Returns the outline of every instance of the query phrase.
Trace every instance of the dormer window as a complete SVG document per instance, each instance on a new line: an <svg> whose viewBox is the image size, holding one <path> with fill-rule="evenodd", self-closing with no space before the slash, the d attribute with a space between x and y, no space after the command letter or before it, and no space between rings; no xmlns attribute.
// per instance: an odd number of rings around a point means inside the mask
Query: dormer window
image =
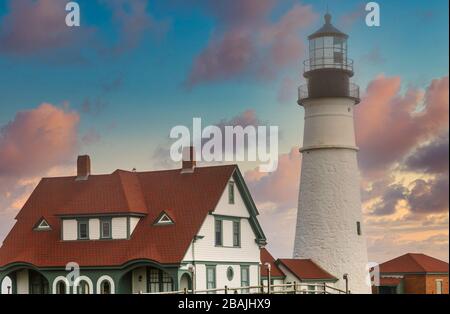
<svg viewBox="0 0 450 314"><path fill-rule="evenodd" d="M79 220L78 223L78 239L81 240L88 240L89 238L89 233L88 220Z"/></svg>
<svg viewBox="0 0 450 314"><path fill-rule="evenodd" d="M228 196L229 204L233 204L235 203L234 186L234 182L230 181L228 184Z"/></svg>
<svg viewBox="0 0 450 314"><path fill-rule="evenodd" d="M170 218L168 214L164 212L162 212L158 218L156 220L154 224L157 225L169 225L174 223L174 221Z"/></svg>
<svg viewBox="0 0 450 314"><path fill-rule="evenodd" d="M43 218L42 217L40 221L35 225L34 230L39 231L47 231L51 230L51 227L47 221Z"/></svg>
<svg viewBox="0 0 450 314"><path fill-rule="evenodd" d="M111 229L111 219L103 219L100 221L100 225L101 239L110 239L112 238Z"/></svg>

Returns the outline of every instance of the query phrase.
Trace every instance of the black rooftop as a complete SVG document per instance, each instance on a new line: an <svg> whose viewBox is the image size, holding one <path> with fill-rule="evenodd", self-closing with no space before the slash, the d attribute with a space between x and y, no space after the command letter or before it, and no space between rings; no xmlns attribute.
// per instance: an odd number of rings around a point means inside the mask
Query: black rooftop
<svg viewBox="0 0 450 314"><path fill-rule="evenodd" d="M327 36L340 37L347 39L348 35L342 32L332 25L331 22L332 16L328 13L324 16L325 22L325 24L319 30L312 34L308 37L310 40L315 38Z"/></svg>

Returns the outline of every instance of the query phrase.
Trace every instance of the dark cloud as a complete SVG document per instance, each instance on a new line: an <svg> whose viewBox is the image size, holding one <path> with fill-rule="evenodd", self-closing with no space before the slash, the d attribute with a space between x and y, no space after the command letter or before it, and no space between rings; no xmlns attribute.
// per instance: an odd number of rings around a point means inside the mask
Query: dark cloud
<svg viewBox="0 0 450 314"><path fill-rule="evenodd" d="M407 189L403 186L399 184L393 184L388 186L387 186L382 195L381 200L374 205L372 209L371 214L377 216L391 215L396 212L396 207L400 201L405 200L407 193Z"/></svg>
<svg viewBox="0 0 450 314"><path fill-rule="evenodd" d="M436 179L424 180L420 179L415 181L410 193L407 197L411 212L421 214L441 213L449 211L449 180L448 173L445 175L441 175L435 178Z"/></svg>
<svg viewBox="0 0 450 314"><path fill-rule="evenodd" d="M421 146L412 154L406 158L402 168L407 171L420 172L432 174L441 174L447 172L448 174L449 166L449 135L448 132L438 137L432 141Z"/></svg>

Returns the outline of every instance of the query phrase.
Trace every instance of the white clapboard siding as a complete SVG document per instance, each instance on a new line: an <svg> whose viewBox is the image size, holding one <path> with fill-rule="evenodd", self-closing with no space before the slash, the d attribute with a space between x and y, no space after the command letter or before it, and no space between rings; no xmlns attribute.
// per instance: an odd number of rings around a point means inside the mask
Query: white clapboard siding
<svg viewBox="0 0 450 314"><path fill-rule="evenodd" d="M25 269L17 272L16 278L17 282L17 294L29 294L29 276L28 271L29 270Z"/></svg>
<svg viewBox="0 0 450 314"><path fill-rule="evenodd" d="M135 217L130 217L130 235L132 234L140 219L141 218Z"/></svg>
<svg viewBox="0 0 450 314"><path fill-rule="evenodd" d="M75 219L64 219L63 222L63 239L64 241L68 241L77 240L78 236L78 232L77 227L78 229L77 220Z"/></svg>
<svg viewBox="0 0 450 314"><path fill-rule="evenodd" d="M139 267L141 268L134 269L132 272L132 293L146 293L147 291L147 279L146 268L144 267Z"/></svg>
<svg viewBox="0 0 450 314"><path fill-rule="evenodd" d="M100 220L95 218L93 219L89 219L89 239L94 240L98 240L100 237Z"/></svg>
<svg viewBox="0 0 450 314"><path fill-rule="evenodd" d="M125 217L116 217L112 218L112 238L115 239L126 239L127 237L127 218Z"/></svg>

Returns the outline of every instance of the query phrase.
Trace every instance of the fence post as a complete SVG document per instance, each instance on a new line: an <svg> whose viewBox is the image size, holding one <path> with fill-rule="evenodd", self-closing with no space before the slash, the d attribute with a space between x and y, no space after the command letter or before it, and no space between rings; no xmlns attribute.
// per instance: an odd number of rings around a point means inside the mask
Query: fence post
<svg viewBox="0 0 450 314"><path fill-rule="evenodd" d="M184 288L183 290L184 292L182 293L187 294L187 288Z"/></svg>
<svg viewBox="0 0 450 314"><path fill-rule="evenodd" d="M326 294L326 290L327 286L325 282L323 284L323 294Z"/></svg>
<svg viewBox="0 0 450 314"><path fill-rule="evenodd" d="M228 294L228 288L226 284L225 286L225 292L224 290L225 294Z"/></svg>
<svg viewBox="0 0 450 314"><path fill-rule="evenodd" d="M294 294L296 294L297 290L297 284L294 280L293 285Z"/></svg>

